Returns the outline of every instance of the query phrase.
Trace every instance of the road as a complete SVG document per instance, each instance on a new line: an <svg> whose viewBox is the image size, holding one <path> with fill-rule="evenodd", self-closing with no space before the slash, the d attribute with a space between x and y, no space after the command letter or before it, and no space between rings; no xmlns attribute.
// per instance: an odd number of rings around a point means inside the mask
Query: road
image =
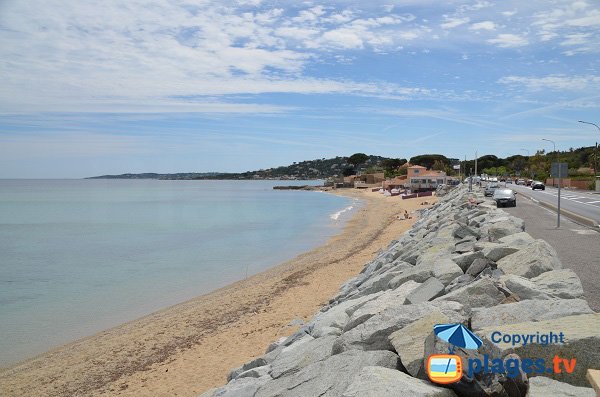
<svg viewBox="0 0 600 397"><path fill-rule="evenodd" d="M561 208L594 221L596 225L600 224L600 194L595 194L591 192L583 192L561 189ZM546 190L531 190L531 188L523 185L508 184L507 187L531 197L539 201L545 202L555 206L557 205L557 201L558 189L551 187L546 187ZM500 186L504 185L502 182Z"/></svg>
<svg viewBox="0 0 600 397"><path fill-rule="evenodd" d="M524 220L526 231L535 238L542 238L555 248L562 262L564 267L572 269L581 279L586 299L594 311L600 312L600 232L591 229L580 225L568 219L561 219L561 229L556 229L556 213L522 196L517 201L517 208L502 208L511 214Z"/></svg>

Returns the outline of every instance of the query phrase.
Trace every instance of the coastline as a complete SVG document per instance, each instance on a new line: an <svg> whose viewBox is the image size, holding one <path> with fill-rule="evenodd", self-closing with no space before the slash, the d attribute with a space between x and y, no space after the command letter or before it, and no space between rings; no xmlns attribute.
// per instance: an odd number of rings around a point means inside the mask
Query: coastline
<svg viewBox="0 0 600 397"><path fill-rule="evenodd" d="M334 193L360 199L366 204L359 208L345 226L342 232L319 247L261 273L218 290L74 342L0 371L0 386L6 396L18 395L45 396L88 395L134 396L143 395L196 395L208 389L225 383L228 370L263 354L268 344L295 331L297 324L308 319L336 293L341 284L358 273L377 251L410 227L416 219L399 221L395 217L406 208L410 212L420 208L421 199L403 200L365 191L343 190Z"/></svg>

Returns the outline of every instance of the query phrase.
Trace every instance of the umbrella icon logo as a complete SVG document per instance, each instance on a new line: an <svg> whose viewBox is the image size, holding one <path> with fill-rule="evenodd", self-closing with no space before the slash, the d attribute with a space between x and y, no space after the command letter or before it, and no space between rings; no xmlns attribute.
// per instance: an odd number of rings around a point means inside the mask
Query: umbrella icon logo
<svg viewBox="0 0 600 397"><path fill-rule="evenodd" d="M429 356L427 363L427 371L429 378L432 382L443 384L458 382L462 377L462 357L453 354L455 346L465 349L478 349L483 343L481 339L466 327L461 324L440 324L434 326L434 332L436 336L450 344L449 350L449 354L438 354Z"/></svg>
<svg viewBox="0 0 600 397"><path fill-rule="evenodd" d="M454 347L458 347L466 349L478 349L483 343L481 339L462 324L439 324L434 326L434 333L441 339L453 345L450 349L450 353L453 353Z"/></svg>

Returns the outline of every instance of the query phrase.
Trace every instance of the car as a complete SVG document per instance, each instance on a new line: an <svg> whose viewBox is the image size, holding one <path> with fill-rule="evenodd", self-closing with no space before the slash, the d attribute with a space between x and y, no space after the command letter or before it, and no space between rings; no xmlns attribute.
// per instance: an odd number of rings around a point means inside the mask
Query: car
<svg viewBox="0 0 600 397"><path fill-rule="evenodd" d="M487 185L484 191L484 196L493 196L495 190L499 187L498 184L492 183L491 183Z"/></svg>
<svg viewBox="0 0 600 397"><path fill-rule="evenodd" d="M526 182L526 186L531 186L531 185L534 181L532 179L528 179Z"/></svg>
<svg viewBox="0 0 600 397"><path fill-rule="evenodd" d="M513 184L513 180L509 178L507 180L506 178L506 183L509 184Z"/></svg>
<svg viewBox="0 0 600 397"><path fill-rule="evenodd" d="M526 183L524 179L518 179L516 182L517 185L525 185L525 183Z"/></svg>
<svg viewBox="0 0 600 397"><path fill-rule="evenodd" d="M545 190L545 185L543 182L537 181L533 181L531 184L531 189L534 190L540 189L541 190Z"/></svg>
<svg viewBox="0 0 600 397"><path fill-rule="evenodd" d="M493 195L493 199L496 201L497 207L502 207L507 206L516 207L516 194L512 189L499 188L494 191Z"/></svg>

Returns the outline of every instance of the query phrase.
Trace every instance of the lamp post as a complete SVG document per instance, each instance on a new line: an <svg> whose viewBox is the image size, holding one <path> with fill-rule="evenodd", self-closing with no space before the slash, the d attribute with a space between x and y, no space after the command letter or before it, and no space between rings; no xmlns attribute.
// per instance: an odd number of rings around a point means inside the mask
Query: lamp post
<svg viewBox="0 0 600 397"><path fill-rule="evenodd" d="M594 173L596 185L596 190L598 191L599 189L598 185L599 187L597 172L598 149L598 142L596 142L595 152L594 161ZM595 126L598 130L600 133L600 126L594 123L580 120L578 122Z"/></svg>
<svg viewBox="0 0 600 397"><path fill-rule="evenodd" d="M561 174L560 159L557 151L556 150L556 146L554 141L547 139L542 138L542 140L550 142L553 144L554 150L556 152L557 156L558 179L558 190L557 211L557 228L560 228L560 212L561 186Z"/></svg>

